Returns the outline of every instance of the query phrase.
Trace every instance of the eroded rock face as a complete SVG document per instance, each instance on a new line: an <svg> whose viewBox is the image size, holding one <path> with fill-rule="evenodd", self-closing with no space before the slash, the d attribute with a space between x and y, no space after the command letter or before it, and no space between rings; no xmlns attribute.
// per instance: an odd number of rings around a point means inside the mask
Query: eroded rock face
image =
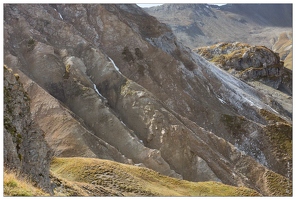
<svg viewBox="0 0 296 200"><path fill-rule="evenodd" d="M49 169L52 153L49 148L49 147L44 138L44 133L35 122L31 120L30 105L30 98L24 90L23 86L19 79L20 78L18 74L13 74L12 70L4 66L4 166L12 170L16 170L26 175L37 185L46 191L52 193L49 176Z"/></svg>
<svg viewBox="0 0 296 200"><path fill-rule="evenodd" d="M240 78L246 81L258 80L263 83L276 89L279 89L291 95L292 91L291 83L287 82L287 80L284 81L284 77L289 76L288 70L284 68L284 63L280 61L280 58L278 54L267 48L262 46L251 46L247 44L239 43L219 43L219 44L207 47L203 47L195 49L196 52L210 61L214 63L218 66L239 78Z"/></svg>
<svg viewBox="0 0 296 200"><path fill-rule="evenodd" d="M31 112L33 117L45 133L46 139L53 149L56 156L79 156L103 158L147 167L166 175L193 181L219 181L232 185L243 185L255 189L264 195L270 195L269 185L266 185L266 174L277 172L279 179L289 183L291 167L286 165L292 158L282 154L289 155L290 145L285 149L278 149L268 133L279 132L277 128L266 128L270 125L274 125L279 120L274 116L281 117L286 126L279 127L284 133L283 143L291 143L289 124L290 120L288 115L279 115L284 109L279 106L275 107L270 101L270 97L234 77L211 64L179 43L166 25L162 24L134 5L41 5L5 5L5 27L4 31L5 47L5 64L20 71L20 76L31 99ZM277 120L270 122L268 115L261 114L263 109ZM282 185L281 192L288 185ZM21 29L23 34L18 36ZM271 157L270 151L274 152Z"/></svg>

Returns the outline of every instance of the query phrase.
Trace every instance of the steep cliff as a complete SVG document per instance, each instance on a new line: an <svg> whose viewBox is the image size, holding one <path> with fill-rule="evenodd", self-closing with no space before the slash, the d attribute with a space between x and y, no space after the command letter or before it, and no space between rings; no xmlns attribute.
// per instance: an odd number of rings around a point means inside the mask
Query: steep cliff
<svg viewBox="0 0 296 200"><path fill-rule="evenodd" d="M67 4L49 5L45 4L39 5L6 4L4 8L4 63L18 72L25 89L31 99L31 113L34 120L45 133L45 137L54 152L55 156L74 157L78 156L107 159L119 162L147 167L165 175L196 182L205 181L217 181L228 185L248 187L263 195L291 195L291 169L292 165L291 144L291 118L284 108L272 102L271 97L220 69L181 44L176 38L168 26L159 22L135 5L96 5L85 4L81 5ZM275 186L274 181L283 183ZM281 141L276 140L275 134Z"/></svg>
<svg viewBox="0 0 296 200"><path fill-rule="evenodd" d="M19 74L12 74L12 70L4 66L4 165L7 169L22 173L31 179L33 183L48 192L52 193L49 176L49 167L52 154L44 138L44 133L31 118L30 107L30 98L24 90L22 83L19 80Z"/></svg>

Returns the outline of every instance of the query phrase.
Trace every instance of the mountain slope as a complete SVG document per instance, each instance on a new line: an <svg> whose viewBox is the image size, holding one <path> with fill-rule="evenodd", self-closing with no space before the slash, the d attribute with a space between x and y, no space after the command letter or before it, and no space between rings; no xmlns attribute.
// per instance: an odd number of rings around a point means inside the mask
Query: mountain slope
<svg viewBox="0 0 296 200"><path fill-rule="evenodd" d="M227 71L233 75L247 82L250 82L254 80L258 80L264 84L279 90L286 93L291 96L292 94L292 72L284 67L284 63L280 61L280 56L274 52L267 48L263 46L251 46L247 44L241 43L235 42L237 43L220 43L216 45L194 49L197 53L204 57L208 60L214 63L221 68ZM290 110L291 115L293 110Z"/></svg>
<svg viewBox="0 0 296 200"><path fill-rule="evenodd" d="M221 42L236 42L247 43L253 45L265 46L280 54L281 60L284 61L284 66L292 70L292 57L291 44L292 18L292 8L291 4L228 4L221 6L202 4L163 4L165 5L149 8L145 8L146 12L154 16L160 21L169 25L177 37L182 43L191 48L203 47Z"/></svg>
<svg viewBox="0 0 296 200"><path fill-rule="evenodd" d="M31 108L32 117L45 133L45 138L57 156L75 157L79 156L103 158L125 163L141 165L166 175L192 181L218 181L228 185L249 187L264 195L290 195L291 163L291 119L282 108L273 104L270 97L218 68L179 43L169 27L159 22L135 5L49 5L45 4L37 5L6 4L4 8L4 62L20 74L20 79L31 99ZM288 183L271 189L265 184L274 177ZM278 134L284 145L280 146L273 137L274 133ZM287 193L282 193L288 187Z"/></svg>
<svg viewBox="0 0 296 200"><path fill-rule="evenodd" d="M276 38L273 40L275 41L272 47L273 51L274 51L278 52L281 59L282 60L284 61L284 66L289 69L292 70L292 56L293 54L292 49L293 51L292 44L292 32L283 32Z"/></svg>
<svg viewBox="0 0 296 200"><path fill-rule="evenodd" d="M60 179L65 180L72 184L82 188L82 184L87 185L83 188L100 188L114 193L109 195L130 196L210 196L260 196L256 191L241 187L235 187L213 182L209 182L195 183L164 176L146 168L132 166L118 163L106 160L83 158L54 158L51 169L53 174Z"/></svg>
<svg viewBox="0 0 296 200"><path fill-rule="evenodd" d="M8 171L4 171L3 175L4 179L3 178L4 184L3 183L4 192L4 196L48 196L50 195L46 193L39 189L34 186L33 186L32 182L28 180L24 180L24 177L17 176L15 173Z"/></svg>
<svg viewBox="0 0 296 200"><path fill-rule="evenodd" d="M160 21L169 25L179 40L187 46L191 48L206 46L221 42L240 42L255 45L265 46L271 48L274 43L273 39L279 37L280 33L292 31L292 4L228 4L221 6L202 4L163 4L165 5L155 7L145 8L145 11L151 15L156 17Z"/></svg>

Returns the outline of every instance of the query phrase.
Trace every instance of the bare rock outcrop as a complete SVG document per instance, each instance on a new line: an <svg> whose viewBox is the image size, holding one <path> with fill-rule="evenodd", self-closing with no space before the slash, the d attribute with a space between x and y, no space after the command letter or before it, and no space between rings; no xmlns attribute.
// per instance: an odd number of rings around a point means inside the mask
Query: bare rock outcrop
<svg viewBox="0 0 296 200"><path fill-rule="evenodd" d="M31 179L33 183L45 190L47 192L52 193L52 190L49 177L49 169L52 153L44 138L44 132L39 127L36 122L31 119L30 106L30 97L24 90L23 86L19 79L20 78L18 74L13 74L12 70L4 66L4 166L10 169L24 174Z"/></svg>
<svg viewBox="0 0 296 200"><path fill-rule="evenodd" d="M271 50L263 46L252 46L247 44L241 43L219 43L212 46L206 47L202 47L195 49L195 52L206 58L206 59L239 78L240 78L246 81L257 80L269 86L283 91L290 95L292 94L292 81L291 76L292 72L285 68L284 69L284 64L280 59L279 55Z"/></svg>

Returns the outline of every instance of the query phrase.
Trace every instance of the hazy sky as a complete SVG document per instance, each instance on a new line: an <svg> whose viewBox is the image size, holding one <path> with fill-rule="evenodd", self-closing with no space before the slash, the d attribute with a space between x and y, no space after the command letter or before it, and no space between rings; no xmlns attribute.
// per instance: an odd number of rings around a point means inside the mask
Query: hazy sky
<svg viewBox="0 0 296 200"><path fill-rule="evenodd" d="M140 7L149 7L163 5L161 4L156 4L150 3L152 4L136 4ZM222 5L226 5L222 3L219 4L218 2L217 4L213 4L216 5L221 6ZM210 2L209 4L211 4Z"/></svg>
<svg viewBox="0 0 296 200"><path fill-rule="evenodd" d="M163 4L136 4L140 7L149 7L161 5Z"/></svg>

